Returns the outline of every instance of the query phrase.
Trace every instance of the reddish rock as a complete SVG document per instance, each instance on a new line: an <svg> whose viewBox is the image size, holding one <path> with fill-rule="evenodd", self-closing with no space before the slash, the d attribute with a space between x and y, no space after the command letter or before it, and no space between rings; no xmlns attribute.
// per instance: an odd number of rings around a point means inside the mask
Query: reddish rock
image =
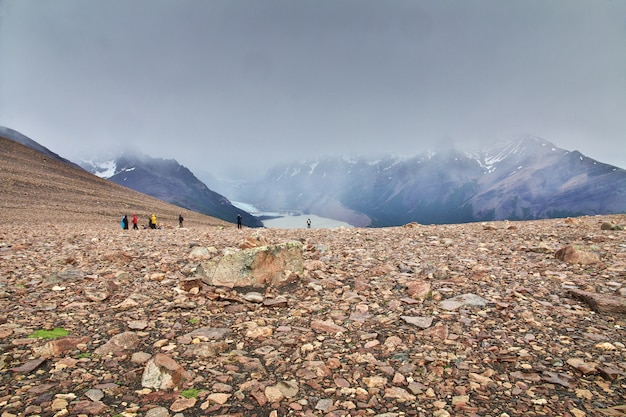
<svg viewBox="0 0 626 417"><path fill-rule="evenodd" d="M34 348L33 350L38 356L46 358L58 357L63 355L68 352L76 350L78 345L88 343L90 339L89 335L84 337L65 337L48 341L42 347Z"/></svg>
<svg viewBox="0 0 626 417"><path fill-rule="evenodd" d="M241 249L247 249L270 245L270 242L263 236L257 234L253 234L255 235L246 236L242 242L240 242L239 247Z"/></svg>
<svg viewBox="0 0 626 417"><path fill-rule="evenodd" d="M108 409L107 405L100 401L92 401L84 400L76 403L71 410L72 414L79 415L83 414L100 416Z"/></svg>
<svg viewBox="0 0 626 417"><path fill-rule="evenodd" d="M40 359L31 360L18 367L13 368L10 370L16 373L29 373L36 369L43 364L46 360L46 358L38 358Z"/></svg>
<svg viewBox="0 0 626 417"><path fill-rule="evenodd" d="M310 325L311 329L323 332L332 333L344 332L348 330L344 327L340 326L329 320L324 321L318 320L313 320Z"/></svg>
<svg viewBox="0 0 626 417"><path fill-rule="evenodd" d="M415 298L422 300L426 298L431 291L431 284L427 281L423 281L411 281L407 282L407 291L409 296Z"/></svg>
<svg viewBox="0 0 626 417"><path fill-rule="evenodd" d="M178 412L192 408L196 405L197 399L195 398L179 398L170 406L170 410L174 412Z"/></svg>
<svg viewBox="0 0 626 417"><path fill-rule="evenodd" d="M626 314L626 297L617 296L605 294L601 294L575 289L568 289L567 294L586 303L595 311L603 313L612 314L612 313L621 315Z"/></svg>
<svg viewBox="0 0 626 417"><path fill-rule="evenodd" d="M180 387L185 383L193 379L193 375L188 372L171 357L162 353L158 353L147 362L142 378L142 386L148 388L154 388L164 390Z"/></svg>
<svg viewBox="0 0 626 417"><path fill-rule="evenodd" d="M140 340L139 336L133 332L124 332L114 336L106 343L95 350L94 353L101 356L105 356L111 354L115 352L127 350L133 350L138 344Z"/></svg>
<svg viewBox="0 0 626 417"><path fill-rule="evenodd" d="M599 256L594 253L589 252L577 249L577 248L571 245L568 245L556 251L555 258L564 262L575 264L587 265L590 264L598 263L600 260Z"/></svg>

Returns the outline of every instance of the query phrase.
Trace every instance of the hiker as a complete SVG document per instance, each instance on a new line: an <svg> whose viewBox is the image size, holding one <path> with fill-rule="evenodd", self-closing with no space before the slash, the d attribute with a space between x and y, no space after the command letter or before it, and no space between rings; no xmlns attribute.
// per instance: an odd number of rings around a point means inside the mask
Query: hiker
<svg viewBox="0 0 626 417"><path fill-rule="evenodd" d="M150 218L150 228L152 229L156 229L157 223L157 218L155 214L152 214Z"/></svg>
<svg viewBox="0 0 626 417"><path fill-rule="evenodd" d="M310 229L311 227L311 221L309 217L307 220L307 228Z"/></svg>
<svg viewBox="0 0 626 417"><path fill-rule="evenodd" d="M132 219L133 225L133 230L138 230L138 219L136 214L133 214L133 221Z"/></svg>
<svg viewBox="0 0 626 417"><path fill-rule="evenodd" d="M179 223L179 228L182 228L183 227L183 223L184 219L182 215L183 214L179 214L179 219L178 217Z"/></svg>
<svg viewBox="0 0 626 417"><path fill-rule="evenodd" d="M238 229L242 229L242 217L239 213L237 216L237 227Z"/></svg>
<svg viewBox="0 0 626 417"><path fill-rule="evenodd" d="M122 229L127 230L129 229L128 219L127 215L124 215L121 222L122 226Z"/></svg>

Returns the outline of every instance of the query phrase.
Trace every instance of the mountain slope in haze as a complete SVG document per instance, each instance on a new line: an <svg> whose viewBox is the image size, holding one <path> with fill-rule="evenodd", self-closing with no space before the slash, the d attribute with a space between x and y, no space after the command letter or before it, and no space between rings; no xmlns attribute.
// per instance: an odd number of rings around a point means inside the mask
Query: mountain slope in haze
<svg viewBox="0 0 626 417"><path fill-rule="evenodd" d="M7 138L26 146L43 154L49 157L68 164L78 167L78 165L62 157L43 146L35 141L24 135L19 132L4 126L0 126L0 137Z"/></svg>
<svg viewBox="0 0 626 417"><path fill-rule="evenodd" d="M97 162L89 161L81 161L80 165L86 170L118 184L179 206L230 222L236 222L237 215L241 215L244 225L251 227L262 227L262 222L250 214L236 207L225 197L211 190L194 175L191 171L174 160L154 158L145 155L135 156L127 154L109 160Z"/></svg>
<svg viewBox="0 0 626 417"><path fill-rule="evenodd" d="M179 212L185 217L185 225L189 227L196 225L232 226L224 221L195 212L181 208L98 177L72 164L58 160L7 138L0 137L0 222L4 224L22 223L31 224L45 224L52 227L66 223L90 223L107 227L118 227L122 215L138 214L141 224L147 223L148 216L154 212L157 216L159 224L169 227L177 227Z"/></svg>
<svg viewBox="0 0 626 417"><path fill-rule="evenodd" d="M486 170L482 178L478 181L480 190L465 203L472 207L474 215L480 218L507 219L548 218L582 215L610 214L626 212L626 171L622 169L589 158L577 151L567 151L556 147L549 142L536 138L525 138L517 142L506 144L499 149L495 147L476 158Z"/></svg>
<svg viewBox="0 0 626 417"><path fill-rule="evenodd" d="M424 224L458 223L493 220L525 220L572 216L619 213L626 211L626 171L588 158L576 151L572 152L557 148L549 142L532 136L527 136L515 141L492 146L479 152L462 152L452 149L446 151L426 153L409 159L386 157L378 160L338 157L276 166L261 180L242 188L236 198L250 203L265 211L297 210L345 221L358 226L395 226L415 221Z"/></svg>

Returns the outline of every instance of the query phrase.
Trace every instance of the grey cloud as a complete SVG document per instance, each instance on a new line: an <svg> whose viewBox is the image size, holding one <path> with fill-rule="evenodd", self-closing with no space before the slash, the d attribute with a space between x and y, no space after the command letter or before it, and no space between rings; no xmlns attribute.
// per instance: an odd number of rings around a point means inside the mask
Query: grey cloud
<svg viewBox="0 0 626 417"><path fill-rule="evenodd" d="M599 160L625 167L626 97L626 2L569 0L508 2L488 0L393 1L302 1L284 0L162 1L2 0L0 7L0 124L22 131L52 149L65 155L131 143L154 156L174 158L193 169L252 172L282 160L336 153L416 153L447 138L459 144L506 139L526 132L547 138L563 148L577 149Z"/></svg>

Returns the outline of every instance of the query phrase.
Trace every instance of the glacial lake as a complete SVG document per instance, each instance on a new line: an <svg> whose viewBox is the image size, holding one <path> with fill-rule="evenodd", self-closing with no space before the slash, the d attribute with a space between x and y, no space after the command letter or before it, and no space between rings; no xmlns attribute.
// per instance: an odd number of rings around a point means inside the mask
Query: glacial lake
<svg viewBox="0 0 626 417"><path fill-rule="evenodd" d="M260 211L253 206L246 203L232 201L233 205L257 217L270 217L272 218L262 220L265 227L270 228L292 229L299 228L307 229L307 219L311 219L311 228L338 228L340 227L349 228L355 227L345 222L313 215L308 215L296 213L270 212L264 212Z"/></svg>

